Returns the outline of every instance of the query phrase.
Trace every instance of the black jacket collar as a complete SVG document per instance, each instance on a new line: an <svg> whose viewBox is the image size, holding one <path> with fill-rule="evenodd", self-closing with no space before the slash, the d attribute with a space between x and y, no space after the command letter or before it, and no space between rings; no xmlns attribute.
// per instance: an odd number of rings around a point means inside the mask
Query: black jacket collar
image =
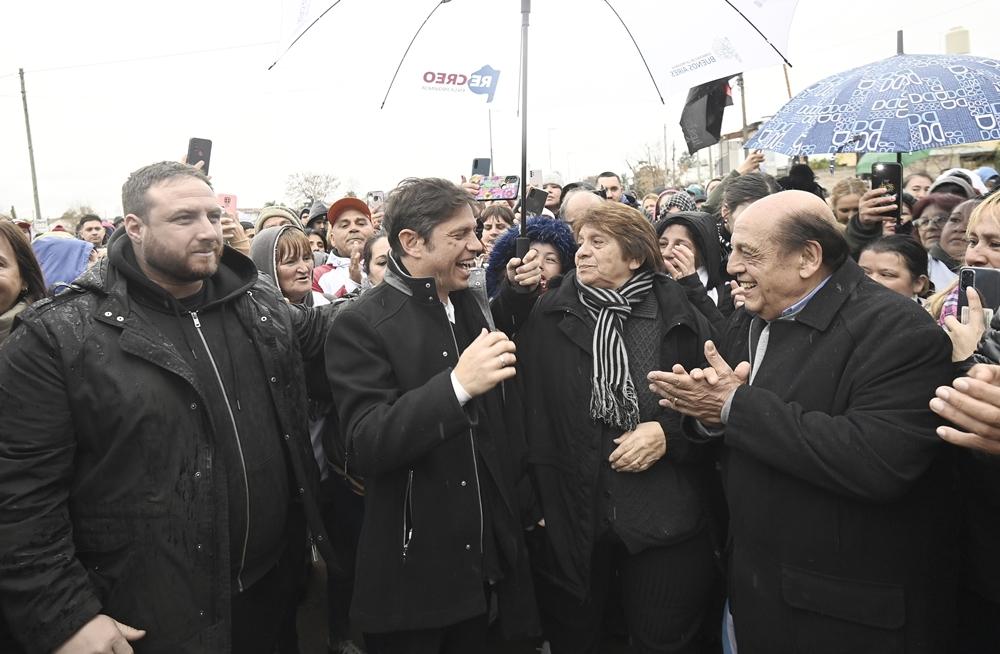
<svg viewBox="0 0 1000 654"><path fill-rule="evenodd" d="M440 302L437 292L435 280L430 277L412 277L395 255L390 253L383 281L389 286L397 290L422 305L432 305ZM466 294L470 295L492 332L495 328L486 291L485 276L485 270L481 268L474 268L470 276L468 290L457 291L449 294L453 302L461 303Z"/></svg>
<svg viewBox="0 0 1000 654"><path fill-rule="evenodd" d="M435 280L431 277L420 278L412 276L391 252L388 258L387 266L384 276L385 283L412 298L420 304L432 304L439 301Z"/></svg>
<svg viewBox="0 0 1000 654"><path fill-rule="evenodd" d="M796 321L824 332L829 326L843 305L856 289L866 279L865 272L849 257L831 276L827 282L795 317Z"/></svg>

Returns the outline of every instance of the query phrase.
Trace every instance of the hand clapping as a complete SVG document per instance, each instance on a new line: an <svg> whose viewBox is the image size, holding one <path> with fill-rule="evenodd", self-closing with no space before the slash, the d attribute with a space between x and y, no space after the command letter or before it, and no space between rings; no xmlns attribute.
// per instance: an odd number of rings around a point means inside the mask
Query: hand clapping
<svg viewBox="0 0 1000 654"><path fill-rule="evenodd" d="M704 351L709 367L703 369L695 368L689 373L680 364L674 365L671 372L654 371L649 373L650 389L663 397L660 404L697 419L707 425L720 425L723 406L735 389L748 382L750 371L750 363L742 361L735 370L730 367L718 352L712 341L706 341Z"/></svg>

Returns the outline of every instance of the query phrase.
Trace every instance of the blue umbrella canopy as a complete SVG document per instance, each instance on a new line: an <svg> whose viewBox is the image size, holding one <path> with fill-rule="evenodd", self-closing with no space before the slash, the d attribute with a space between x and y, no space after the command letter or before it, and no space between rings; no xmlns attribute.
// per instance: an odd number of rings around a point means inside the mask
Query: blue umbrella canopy
<svg viewBox="0 0 1000 654"><path fill-rule="evenodd" d="M966 55L897 55L892 57L825 78L796 95L762 126L745 147L783 153L790 156L846 152L907 152L980 141L1000 139L1000 60Z"/></svg>

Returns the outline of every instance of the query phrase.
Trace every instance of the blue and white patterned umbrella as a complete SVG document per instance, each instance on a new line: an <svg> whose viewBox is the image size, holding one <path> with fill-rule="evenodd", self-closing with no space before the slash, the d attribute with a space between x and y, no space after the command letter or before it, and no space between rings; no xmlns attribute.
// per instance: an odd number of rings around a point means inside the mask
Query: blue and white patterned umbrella
<svg viewBox="0 0 1000 654"><path fill-rule="evenodd" d="M777 152L792 156L844 152L905 152L972 142L1000 139L1000 60L966 55L897 55L892 57L828 77L804 90L782 107L776 115L764 123L746 147Z"/></svg>

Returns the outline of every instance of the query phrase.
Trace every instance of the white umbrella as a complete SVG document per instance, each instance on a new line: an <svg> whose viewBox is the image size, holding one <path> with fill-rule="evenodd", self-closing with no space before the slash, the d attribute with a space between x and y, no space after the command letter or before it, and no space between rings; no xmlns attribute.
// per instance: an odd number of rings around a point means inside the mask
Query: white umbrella
<svg viewBox="0 0 1000 654"><path fill-rule="evenodd" d="M320 71L337 71L355 99L374 108L433 101L445 112L490 107L520 110L522 121L522 186L527 182L526 146L529 70L534 81L530 88L531 105L616 104L654 102L707 81L732 76L749 69L784 62L790 26L797 0L706 0L693 7L665 0L493 0L489 3L466 0L296 0L286 4L281 55L274 64L316 67ZM337 50L346 35L361 31L372 34L372 46L356 53ZM310 39L321 39L322 47L310 46L311 53L324 52L319 63L296 58L297 50ZM531 36L531 66L528 62L529 21Z"/></svg>

